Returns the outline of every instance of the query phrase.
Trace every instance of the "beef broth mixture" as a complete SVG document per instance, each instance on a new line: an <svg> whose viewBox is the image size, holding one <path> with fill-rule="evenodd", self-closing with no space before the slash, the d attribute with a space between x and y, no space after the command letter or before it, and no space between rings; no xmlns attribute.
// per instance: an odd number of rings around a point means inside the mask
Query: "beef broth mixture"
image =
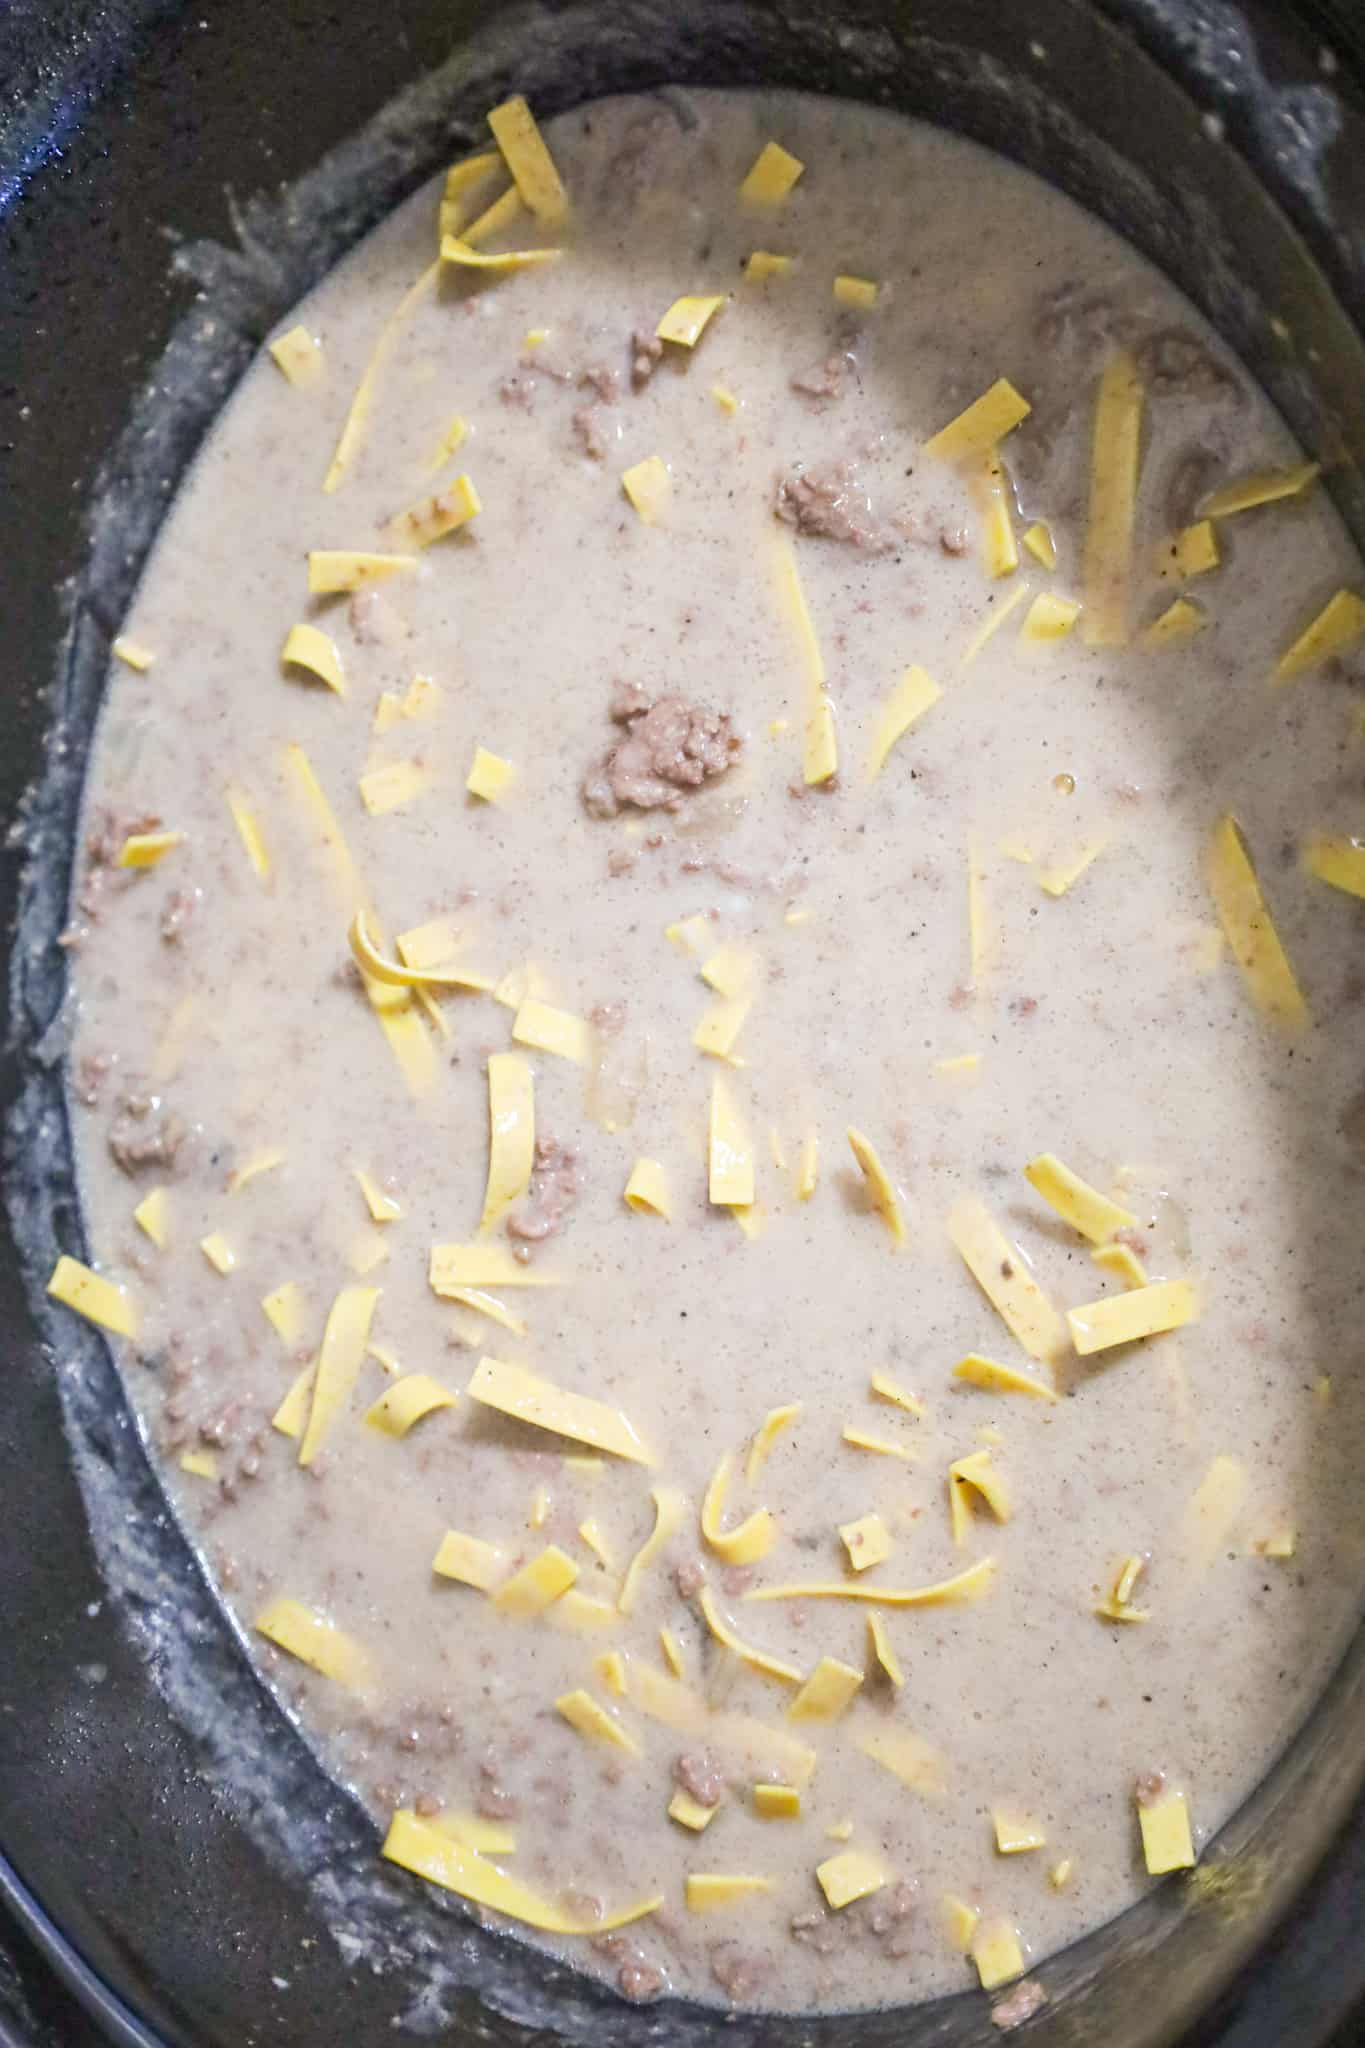
<svg viewBox="0 0 1365 2048"><path fill-rule="evenodd" d="M70 1083L94 1272L64 1261L53 1290L116 1332L130 1387L181 1511L279 1696L387 1829L387 1853L644 2000L672 1991L747 2007L811 2009L906 2001L981 1981L1010 2023L1039 2003L1027 1967L1191 1862L1294 1730L1357 1615L1361 1582L1362 940L1360 570L1317 480L1255 389L1167 283L1059 195L962 140L851 104L705 93L589 106L545 131L568 201L513 108L488 159L407 203L322 285L245 381L177 503L125 629L95 752L68 935L79 1007Z"/></svg>

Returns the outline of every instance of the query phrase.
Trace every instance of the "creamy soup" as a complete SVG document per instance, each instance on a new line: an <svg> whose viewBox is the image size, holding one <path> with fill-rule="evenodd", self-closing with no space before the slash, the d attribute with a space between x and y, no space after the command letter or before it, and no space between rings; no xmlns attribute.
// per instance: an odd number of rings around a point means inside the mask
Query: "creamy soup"
<svg viewBox="0 0 1365 2048"><path fill-rule="evenodd" d="M54 1288L116 1331L131 1393L180 1511L280 1700L386 1830L389 1855L609 1980L622 1993L801 2011L908 2001L981 1982L1018 2018L1042 1997L1025 1972L1197 1855L1295 1729L1357 1615L1360 1587L1361 937L1359 567L1318 479L1246 375L1170 285L1099 224L1012 164L929 127L838 101L702 92L598 103L534 130L500 115L489 157L402 205L271 337L179 496L118 644L91 770L68 938L79 1011L69 1076L93 1269L63 1264Z"/></svg>

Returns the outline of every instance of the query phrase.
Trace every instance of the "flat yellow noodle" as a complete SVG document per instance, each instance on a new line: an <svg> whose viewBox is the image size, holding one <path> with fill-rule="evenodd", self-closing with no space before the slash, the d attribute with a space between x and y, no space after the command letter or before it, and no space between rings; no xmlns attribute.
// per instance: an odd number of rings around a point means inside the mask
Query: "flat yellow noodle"
<svg viewBox="0 0 1365 2048"><path fill-rule="evenodd" d="M535 267L558 260L563 252L559 247L538 247L519 250L491 253L475 248L467 239L446 235L441 242L441 261L462 267L494 273L503 273Z"/></svg>
<svg viewBox="0 0 1365 2048"><path fill-rule="evenodd" d="M623 1193L623 1198L627 1206L637 1213L652 1213L666 1220L671 1220L672 1208L666 1173L661 1163L647 1157L640 1157L635 1162Z"/></svg>
<svg viewBox="0 0 1365 2048"><path fill-rule="evenodd" d="M1059 1398L1055 1390L1040 1379L972 1352L960 1360L953 1370L953 1377L986 1391L1000 1393L1014 1393L1053 1402Z"/></svg>
<svg viewBox="0 0 1365 2048"><path fill-rule="evenodd" d="M454 237L471 249L478 250L487 241L501 234L522 217L527 210L514 184L508 186L489 206Z"/></svg>
<svg viewBox="0 0 1365 2048"><path fill-rule="evenodd" d="M381 1853L384 1858L465 1899L539 1929L565 1936L594 1936L637 1921L657 1911L664 1904L663 1895L655 1895L600 1918L579 1920L506 1874L482 1856L421 1821L414 1813L401 1809L394 1814Z"/></svg>
<svg viewBox="0 0 1365 2048"><path fill-rule="evenodd" d="M1199 1316L1199 1292L1188 1279L1151 1283L1068 1310L1068 1320L1077 1354L1086 1355L1183 1326Z"/></svg>
<svg viewBox="0 0 1365 2048"><path fill-rule="evenodd" d="M501 157L495 149L476 154L454 165L447 171L438 212L438 244L446 234L459 235L466 226L465 213L468 194L501 167Z"/></svg>
<svg viewBox="0 0 1365 2048"><path fill-rule="evenodd" d="M1192 600L1183 596L1176 599L1138 635L1138 647L1146 651L1157 652L1168 646L1177 645L1195 636L1207 627L1208 619L1202 608Z"/></svg>
<svg viewBox="0 0 1365 2048"><path fill-rule="evenodd" d="M605 1708L584 1689L578 1688L557 1698L555 1704L557 1712L577 1732L586 1738L619 1748L636 1757L642 1754L640 1743L609 1710Z"/></svg>
<svg viewBox="0 0 1365 2048"><path fill-rule="evenodd" d="M271 1419L271 1428L296 1441L302 1434L308 1419L316 1373L316 1358L304 1366L294 1379Z"/></svg>
<svg viewBox="0 0 1365 2048"><path fill-rule="evenodd" d="M288 382L298 388L307 388L317 383L322 376L325 366L323 351L317 340L303 324L297 324L268 342L269 353Z"/></svg>
<svg viewBox="0 0 1365 2048"><path fill-rule="evenodd" d="M429 1254L429 1284L433 1292L444 1298L459 1300L463 1290L499 1287L543 1287L561 1284L558 1277L516 1259L510 1246L492 1243L434 1245Z"/></svg>
<svg viewBox="0 0 1365 2048"><path fill-rule="evenodd" d="M685 1497L676 1489L657 1487L651 1491L655 1512L654 1527L627 1567L617 1601L618 1611L627 1614L632 1610L642 1576L664 1545L678 1529L686 1511Z"/></svg>
<svg viewBox="0 0 1365 2048"><path fill-rule="evenodd" d="M800 576L794 549L785 536L779 536L776 561L777 584L780 596L795 629L798 651L806 678L807 698L803 721L803 780L811 788L831 779L838 769L838 747L833 704L826 691L827 676L825 663Z"/></svg>
<svg viewBox="0 0 1365 2048"><path fill-rule="evenodd" d="M405 292L382 326L353 397L322 487L330 495L339 487L361 444L369 417L380 374L410 315L426 294L434 289L441 265L439 259L431 264Z"/></svg>
<svg viewBox="0 0 1365 2048"><path fill-rule="evenodd" d="M903 1726L890 1724L855 1736L856 1745L862 1752L897 1778L907 1789L933 1797L942 1792L945 1764L942 1754L928 1742Z"/></svg>
<svg viewBox="0 0 1365 2048"><path fill-rule="evenodd" d="M768 1601L792 1599L843 1599L896 1607L909 1607L975 1600L989 1590L997 1569L995 1557L987 1556L953 1577L916 1588L893 1588L877 1584L868 1585L852 1582L791 1584L756 1588L742 1595L745 1601Z"/></svg>
<svg viewBox="0 0 1365 2048"><path fill-rule="evenodd" d="M244 794L234 786L230 786L225 793L225 801L251 866L260 880L267 881L271 871L270 858L261 833L259 823Z"/></svg>
<svg viewBox="0 0 1365 2048"><path fill-rule="evenodd" d="M302 747L291 743L283 749L284 765L297 794L310 814L348 898L353 902L360 892L354 861L342 831L309 757Z"/></svg>
<svg viewBox="0 0 1365 2048"><path fill-rule="evenodd" d="M1305 868L1318 879L1339 890L1358 898L1365 898L1365 840L1356 837L1315 835L1306 844L1303 855Z"/></svg>
<svg viewBox="0 0 1365 2048"><path fill-rule="evenodd" d="M713 1081L708 1132L708 1196L712 1205L745 1207L754 1203L755 1191L753 1150L749 1136L724 1079L719 1076Z"/></svg>
<svg viewBox="0 0 1365 2048"><path fill-rule="evenodd" d="M68 1255L60 1255L47 1284L48 1295L92 1322L116 1335L131 1339L136 1336L140 1321L139 1307L121 1288Z"/></svg>
<svg viewBox="0 0 1365 2048"><path fill-rule="evenodd" d="M1062 1219L1094 1244L1105 1244L1121 1229L1135 1227L1137 1220L1133 1214L1102 1194L1070 1169L1054 1153L1044 1153L1031 1160L1024 1168L1025 1178Z"/></svg>
<svg viewBox="0 0 1365 2048"><path fill-rule="evenodd" d="M859 1129L849 1126L846 1134L857 1165L864 1177L873 1206L882 1218L895 1243L904 1246L907 1235L899 1198L895 1187L871 1141Z"/></svg>
<svg viewBox="0 0 1365 2048"><path fill-rule="evenodd" d="M480 1815L446 1809L427 1823L433 1830L450 1836L464 1847L482 1855L508 1855L516 1853L517 1837L515 1828L506 1823L487 1819Z"/></svg>
<svg viewBox="0 0 1365 2048"><path fill-rule="evenodd" d="M994 579L1014 573L1020 564L1010 507L1010 489L998 452L992 448L987 453L983 461L977 488L981 506L982 547L987 575Z"/></svg>
<svg viewBox="0 0 1365 2048"><path fill-rule="evenodd" d="M776 1526L767 1507L756 1509L733 1529L725 1529L722 1520L733 1469L733 1458L727 1453L718 1461L703 1499L700 1518L702 1534L708 1545L733 1566L755 1563L769 1552L776 1538Z"/></svg>
<svg viewBox="0 0 1365 2048"><path fill-rule="evenodd" d="M329 1312L318 1357L308 1422L298 1456L300 1466L311 1466L325 1436L350 1397L363 1363L371 1324L380 1289L349 1286L338 1291Z"/></svg>
<svg viewBox="0 0 1365 2048"><path fill-rule="evenodd" d="M925 453L938 458L955 461L966 457L984 455L1029 415L1031 406L1007 379L1001 378L925 443Z"/></svg>
<svg viewBox="0 0 1365 2048"><path fill-rule="evenodd" d="M800 1686L804 1677L800 1668L747 1643L737 1635L719 1613L710 1586L703 1586L699 1596L699 1608L713 1636L755 1670L786 1683Z"/></svg>
<svg viewBox="0 0 1365 2048"><path fill-rule="evenodd" d="M879 713L866 778L871 781L880 774L893 748L920 718L940 700L943 691L922 667L911 665Z"/></svg>
<svg viewBox="0 0 1365 2048"><path fill-rule="evenodd" d="M1205 1569L1225 1550L1231 1530L1245 1504L1248 1488L1247 1473L1241 1461L1227 1454L1219 1454L1212 1459L1187 1507L1181 1533L1182 1545Z"/></svg>
<svg viewBox="0 0 1365 2048"><path fill-rule="evenodd" d="M464 526L482 511L482 504L477 490L468 474L463 472L446 485L394 519L391 530L396 541L419 551Z"/></svg>
<svg viewBox="0 0 1365 2048"><path fill-rule="evenodd" d="M1285 470L1268 470L1258 471L1219 487L1201 501L1197 509L1200 518L1211 520L1229 517L1249 509L1301 495L1319 477L1321 465L1316 462L1305 462Z"/></svg>
<svg viewBox="0 0 1365 2048"><path fill-rule="evenodd" d="M369 1678L369 1660L364 1650L340 1629L296 1600L282 1597L267 1605L252 1626L276 1645L325 1676L352 1689L361 1689Z"/></svg>
<svg viewBox="0 0 1365 2048"><path fill-rule="evenodd" d="M485 1230L498 1221L529 1189L534 1161L535 1133L534 1076L530 1063L515 1053L490 1054L487 1065L490 1141L485 1197L480 1223Z"/></svg>
<svg viewBox="0 0 1365 2048"><path fill-rule="evenodd" d="M967 643L958 665L964 670L972 665L989 642L996 636L1016 610L1028 600L1033 591L1033 585L1025 578L1012 588L1009 596L1002 601L994 604Z"/></svg>
<svg viewBox="0 0 1365 2048"><path fill-rule="evenodd" d="M280 661L285 667L300 667L319 678L338 696L344 698L346 694L346 684L340 651L333 640L319 628L307 623L300 623L291 627L281 648Z"/></svg>
<svg viewBox="0 0 1365 2048"><path fill-rule="evenodd" d="M741 201L750 204L776 204L787 196L804 171L804 163L774 140L768 140L738 188Z"/></svg>
<svg viewBox="0 0 1365 2048"><path fill-rule="evenodd" d="M1274 924L1237 819L1227 814L1216 824L1209 848L1206 868L1208 883L1225 938L1244 975L1254 1000L1267 1017L1292 1035L1308 1023L1307 1005Z"/></svg>
<svg viewBox="0 0 1365 2048"><path fill-rule="evenodd" d="M1337 591L1282 656L1275 671L1277 682L1287 681L1320 666L1333 657L1350 651L1365 634L1365 601L1354 591L1343 588Z"/></svg>
<svg viewBox="0 0 1365 2048"><path fill-rule="evenodd" d="M560 1388L520 1366L484 1356L477 1367L466 1389L472 1399L525 1423L647 1466L655 1462L622 1410Z"/></svg>
<svg viewBox="0 0 1365 2048"><path fill-rule="evenodd" d="M156 866L166 854L174 850L184 842L184 834L174 831L133 834L125 838L116 863L120 868L144 869Z"/></svg>
<svg viewBox="0 0 1365 2048"><path fill-rule="evenodd" d="M1127 643L1132 557L1139 470L1144 392L1135 361L1127 351L1118 351L1109 361L1100 378L1093 423L1089 512L1083 555L1084 637L1091 646L1115 646Z"/></svg>
<svg viewBox="0 0 1365 2048"><path fill-rule="evenodd" d="M890 1638L884 1619L874 1611L867 1616L869 1642L876 1662L894 1688L900 1690L905 1682L905 1674Z"/></svg>
<svg viewBox="0 0 1365 2048"><path fill-rule="evenodd" d="M383 934L372 933L363 902L363 889L349 848L328 799L304 748L292 743L283 750L284 765L298 795L316 825L344 895L373 952L378 956ZM407 993L385 985L359 962L367 996L413 1096L418 1098L431 1087L437 1071L432 1043Z"/></svg>
<svg viewBox="0 0 1365 2048"><path fill-rule="evenodd" d="M485 1592L491 1592L503 1574L505 1561L503 1553L497 1546L464 1532L447 1529L432 1562L432 1572Z"/></svg>
<svg viewBox="0 0 1365 2048"><path fill-rule="evenodd" d="M455 1406L459 1397L426 1373L414 1373L395 1380L365 1412L364 1423L384 1434L400 1439L406 1436L416 1423L433 1412Z"/></svg>
<svg viewBox="0 0 1365 2048"><path fill-rule="evenodd" d="M659 455L652 455L630 466L621 473L621 487L643 524L650 527L658 524L668 505L671 493L671 476L667 465Z"/></svg>
<svg viewBox="0 0 1365 2048"><path fill-rule="evenodd" d="M778 1436L803 1414L803 1403L796 1402L773 1408L765 1417L750 1445L744 1469L745 1482L752 1486L771 1452Z"/></svg>
<svg viewBox="0 0 1365 2048"><path fill-rule="evenodd" d="M568 197L550 152L525 98L517 94L491 110L486 118L524 204L538 220L551 227L560 224L568 213Z"/></svg>
<svg viewBox="0 0 1365 2048"><path fill-rule="evenodd" d="M1067 1348L1066 1326L1024 1263L1021 1255L1000 1230L983 1203L973 1198L959 1203L949 1217L949 1235L967 1267L1008 1328L1029 1354L1041 1362L1055 1363Z"/></svg>

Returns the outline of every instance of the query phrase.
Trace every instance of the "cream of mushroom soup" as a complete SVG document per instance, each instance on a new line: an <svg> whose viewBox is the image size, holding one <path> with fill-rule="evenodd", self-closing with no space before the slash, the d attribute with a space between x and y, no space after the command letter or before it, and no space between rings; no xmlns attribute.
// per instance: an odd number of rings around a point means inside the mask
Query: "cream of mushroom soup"
<svg viewBox="0 0 1365 2048"><path fill-rule="evenodd" d="M1365 1185L1361 571L1318 476L1241 369L1172 287L1108 231L1017 167L934 129L839 101L701 92L602 102L538 127L518 101L494 112L488 151L405 203L269 338L175 504L120 641L94 755L68 934L79 1016L69 1075L89 1239L58 1266L52 1291L108 1328L176 1504L279 1698L377 1818L389 1857L608 1979L623 1994L797 2011L905 2002L980 1982L1018 2019L1042 1997L1027 1968L1193 1862L1307 1711L1358 1612L1362 1576L1359 1210Z"/></svg>

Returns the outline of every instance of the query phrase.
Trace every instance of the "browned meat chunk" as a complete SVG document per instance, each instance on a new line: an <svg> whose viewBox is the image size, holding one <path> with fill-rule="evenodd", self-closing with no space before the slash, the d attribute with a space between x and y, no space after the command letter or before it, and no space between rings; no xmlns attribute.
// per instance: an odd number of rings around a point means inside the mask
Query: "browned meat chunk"
<svg viewBox="0 0 1365 2048"><path fill-rule="evenodd" d="M909 1953L913 1938L912 1917L915 1905L915 1889L912 1884L901 1881L872 1896L868 1902L867 1925L887 1955L897 1960Z"/></svg>
<svg viewBox="0 0 1365 2048"><path fill-rule="evenodd" d="M176 889L169 897L163 910L160 922L160 935L166 943L179 943L186 926L198 907L202 893L198 888Z"/></svg>
<svg viewBox="0 0 1365 2048"><path fill-rule="evenodd" d="M623 1997L633 2002L646 2002L658 1996L664 1987L665 1980L661 1970L644 1960L633 1960L622 1964L618 1973L617 1981L618 1989Z"/></svg>
<svg viewBox="0 0 1365 2048"><path fill-rule="evenodd" d="M496 1820L510 1820L518 1818L520 1813L520 1802L517 1796L501 1782L501 1761L495 1752L490 1749L479 1762L480 1786L476 1800L476 1809L483 1817Z"/></svg>
<svg viewBox="0 0 1365 2048"><path fill-rule="evenodd" d="M790 388L799 394L821 403L831 402L842 397L846 377L854 367L854 359L848 352L835 352L805 371L793 374L789 380Z"/></svg>
<svg viewBox="0 0 1365 2048"><path fill-rule="evenodd" d="M601 416L596 407L588 406L575 410L571 422L575 437L583 453L595 461L603 460L607 452Z"/></svg>
<svg viewBox="0 0 1365 2048"><path fill-rule="evenodd" d="M992 2007L991 2016L994 2025L1003 2031L1013 2029L1038 2012L1047 2001L1047 1994L1041 1983L1033 1979L1024 1979L1011 1989L1007 1995Z"/></svg>
<svg viewBox="0 0 1365 2048"><path fill-rule="evenodd" d="M898 538L875 519L867 493L860 487L852 463L842 462L820 472L797 469L778 483L774 506L777 517L804 535L849 544L866 553L881 555L896 550Z"/></svg>
<svg viewBox="0 0 1365 2048"><path fill-rule="evenodd" d="M506 1230L512 1238L526 1244L543 1242L561 1229L582 1188L582 1177L576 1152L561 1145L553 1137L539 1137L536 1141L531 1184L525 1203L507 1218Z"/></svg>
<svg viewBox="0 0 1365 2048"><path fill-rule="evenodd" d="M813 1908L793 1916L788 1926L792 1939L800 1945L813 1949L816 1953L827 1955L832 1954L839 1944L839 1931L833 1915L819 1908Z"/></svg>
<svg viewBox="0 0 1365 2048"><path fill-rule="evenodd" d="M73 1081L73 1093L83 1106L93 1108L100 1102L104 1084L117 1065L118 1054L97 1050L82 1056Z"/></svg>
<svg viewBox="0 0 1365 2048"><path fill-rule="evenodd" d="M770 1973L770 1961L768 1957L747 1952L732 1942L723 1942L712 1950L710 1959L711 1975L731 2004L742 2005L752 2000Z"/></svg>
<svg viewBox="0 0 1365 2048"><path fill-rule="evenodd" d="M611 706L613 718L626 728L625 735L584 779L583 800L591 816L613 818L626 808L678 810L687 793L728 770L740 753L743 743L729 716L672 696L653 701L636 686L623 686Z"/></svg>
<svg viewBox="0 0 1365 2048"><path fill-rule="evenodd" d="M699 1559L688 1559L680 1562L674 1569L674 1580L679 1597L686 1602L694 1599L705 1582L705 1569Z"/></svg>
<svg viewBox="0 0 1365 2048"><path fill-rule="evenodd" d="M517 375L505 378L499 386L499 397L504 405L528 411L533 407L536 387L534 377Z"/></svg>
<svg viewBox="0 0 1365 2048"><path fill-rule="evenodd" d="M615 402L620 393L620 374L614 367L602 364L594 364L581 371L578 380L579 388L590 389L601 403L608 404Z"/></svg>
<svg viewBox="0 0 1365 2048"><path fill-rule="evenodd" d="M644 1951L630 1935L619 1929L592 1936L592 1947L619 1966L616 1981L622 1996L634 2002L645 2002L658 1996L667 1983L663 1972L650 1962ZM589 1897L573 1908L588 1919L602 1918L603 1909L600 1899Z"/></svg>
<svg viewBox="0 0 1365 2048"><path fill-rule="evenodd" d="M160 1095L149 1092L129 1092L120 1098L108 1138L110 1153L122 1170L132 1176L152 1167L174 1172L188 1134L188 1128L179 1115L169 1108Z"/></svg>
<svg viewBox="0 0 1365 2048"><path fill-rule="evenodd" d="M696 1753L682 1753L675 1759L672 1767L675 1783L701 1806L712 1808L719 1804L724 1791L725 1781L717 1762L707 1751Z"/></svg>
<svg viewBox="0 0 1365 2048"><path fill-rule="evenodd" d="M636 329L631 338L631 377L633 389L639 390L648 382L663 354L663 344L659 337L645 330Z"/></svg>

